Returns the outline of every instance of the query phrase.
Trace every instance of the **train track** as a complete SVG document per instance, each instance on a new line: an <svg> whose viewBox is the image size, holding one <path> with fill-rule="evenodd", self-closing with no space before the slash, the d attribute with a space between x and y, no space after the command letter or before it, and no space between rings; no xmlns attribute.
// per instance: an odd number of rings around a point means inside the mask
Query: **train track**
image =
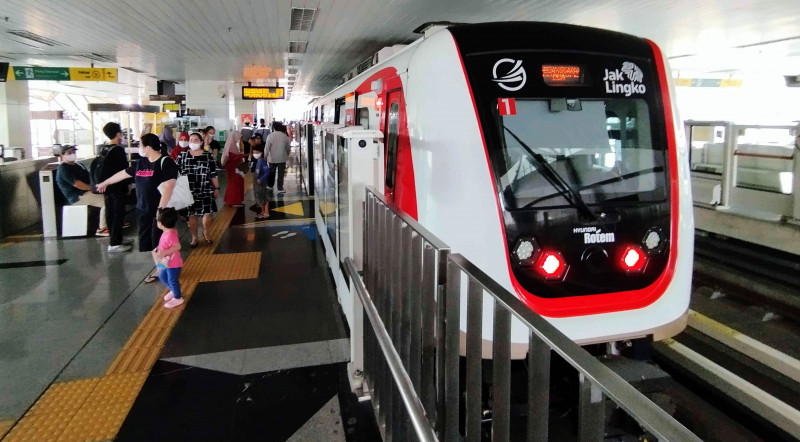
<svg viewBox="0 0 800 442"><path fill-rule="evenodd" d="M736 423L733 429L724 423L711 431L707 428L698 428L705 440L800 440L800 264L798 258L759 247L710 236L698 235L696 243L695 267L689 324L685 331L672 339L654 344L654 360L676 380L703 399L702 403L685 405L697 409L689 414L700 416L709 413L708 402ZM696 425L689 417L687 426Z"/></svg>

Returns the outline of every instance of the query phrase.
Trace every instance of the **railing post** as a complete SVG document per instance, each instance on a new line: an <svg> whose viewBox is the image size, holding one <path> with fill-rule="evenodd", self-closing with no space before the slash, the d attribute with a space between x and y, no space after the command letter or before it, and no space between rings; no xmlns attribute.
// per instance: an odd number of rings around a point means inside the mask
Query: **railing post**
<svg viewBox="0 0 800 442"><path fill-rule="evenodd" d="M544 442L548 441L549 423L549 407L550 365L551 349L534 332L530 331L528 359L528 401L527 442Z"/></svg>
<svg viewBox="0 0 800 442"><path fill-rule="evenodd" d="M422 270L422 343L421 380L421 398L424 406L432 423L437 423L436 354L436 327L438 318L436 296L437 286L435 278L436 267L436 260L435 249L428 243L424 242Z"/></svg>
<svg viewBox="0 0 800 442"><path fill-rule="evenodd" d="M495 302L494 313L493 352L493 378L492 421L492 441L499 441L504 442L509 440L510 436L510 343L511 317L510 311L498 302Z"/></svg>
<svg viewBox="0 0 800 442"><path fill-rule="evenodd" d="M444 440L448 442L457 442L461 439L459 429L460 404L459 355L459 337L460 329L459 325L460 307L460 288L461 272L457 266L448 262L446 293L445 298L445 306L444 351L445 355L444 374L444 387L445 391L444 410L445 421L444 426L445 435Z"/></svg>
<svg viewBox="0 0 800 442"><path fill-rule="evenodd" d="M603 395L602 391L590 380L583 373L579 373L579 379L580 383L579 390L579 417L578 440L588 442L600 442L604 440L605 428L605 415Z"/></svg>
<svg viewBox="0 0 800 442"><path fill-rule="evenodd" d="M410 258L409 303L410 320L409 355L409 376L417 392L422 392L421 372L422 362L422 279L423 250L422 247L423 241L422 237L417 232L413 232Z"/></svg>
<svg viewBox="0 0 800 442"><path fill-rule="evenodd" d="M482 382L482 326L483 304L483 288L473 279L469 277L467 306L466 367L466 395L465 406L466 418L465 433L467 442L479 442L481 438Z"/></svg>

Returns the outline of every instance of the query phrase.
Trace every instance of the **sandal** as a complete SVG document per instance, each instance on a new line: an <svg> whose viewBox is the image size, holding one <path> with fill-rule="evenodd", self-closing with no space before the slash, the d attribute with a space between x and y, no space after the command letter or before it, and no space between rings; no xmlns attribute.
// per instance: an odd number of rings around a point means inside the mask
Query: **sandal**
<svg viewBox="0 0 800 442"><path fill-rule="evenodd" d="M205 242L210 245L211 244L214 242L210 239L204 237Z"/></svg>
<svg viewBox="0 0 800 442"><path fill-rule="evenodd" d="M198 246L198 243L196 239L194 241L189 243L190 248L194 248Z"/></svg>
<svg viewBox="0 0 800 442"><path fill-rule="evenodd" d="M269 218L269 216L267 215L259 214L254 217L258 220L264 220Z"/></svg>
<svg viewBox="0 0 800 442"><path fill-rule="evenodd" d="M157 275L150 274L149 276L144 279L144 282L149 284L154 282L159 279Z"/></svg>

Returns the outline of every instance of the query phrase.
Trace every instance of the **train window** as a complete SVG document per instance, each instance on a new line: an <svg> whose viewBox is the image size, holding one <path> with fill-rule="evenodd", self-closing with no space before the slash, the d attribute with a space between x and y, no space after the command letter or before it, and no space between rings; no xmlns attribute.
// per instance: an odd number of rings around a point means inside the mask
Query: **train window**
<svg viewBox="0 0 800 442"><path fill-rule="evenodd" d="M653 143L648 105L644 99L587 99L580 99L580 106L554 106L553 100L516 100L516 115L501 116L499 121L504 143L503 164L498 164L500 183L507 195L506 204L511 208L546 207L570 205L564 183L578 192L585 203L594 204L609 202L627 203L660 201L666 198L666 149Z"/></svg>
<svg viewBox="0 0 800 442"><path fill-rule="evenodd" d="M387 188L394 188L396 165L396 158L398 142L399 120L399 102L392 102L389 109L388 116L387 150L386 173L385 183Z"/></svg>

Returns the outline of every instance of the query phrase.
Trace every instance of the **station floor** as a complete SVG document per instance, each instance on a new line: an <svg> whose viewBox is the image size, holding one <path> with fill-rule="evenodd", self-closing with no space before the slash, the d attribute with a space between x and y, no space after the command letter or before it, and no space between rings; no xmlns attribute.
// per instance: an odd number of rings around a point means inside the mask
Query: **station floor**
<svg viewBox="0 0 800 442"><path fill-rule="evenodd" d="M186 302L173 310L162 308L165 289L159 282L147 284L143 281L153 268L150 253L107 254L107 238L43 239L35 234L7 238L0 243L0 435L4 441L58 441L301 440L352 441L380 439L369 404L360 402L349 390L346 371L350 343L313 219L312 200L304 195L294 174L286 177L287 195L271 196L271 217L265 221L254 220L252 189L247 190L244 208L221 207L208 234L214 243L189 248L190 235L184 223L179 226L184 264L180 279ZM125 235L136 237L135 224Z"/></svg>

